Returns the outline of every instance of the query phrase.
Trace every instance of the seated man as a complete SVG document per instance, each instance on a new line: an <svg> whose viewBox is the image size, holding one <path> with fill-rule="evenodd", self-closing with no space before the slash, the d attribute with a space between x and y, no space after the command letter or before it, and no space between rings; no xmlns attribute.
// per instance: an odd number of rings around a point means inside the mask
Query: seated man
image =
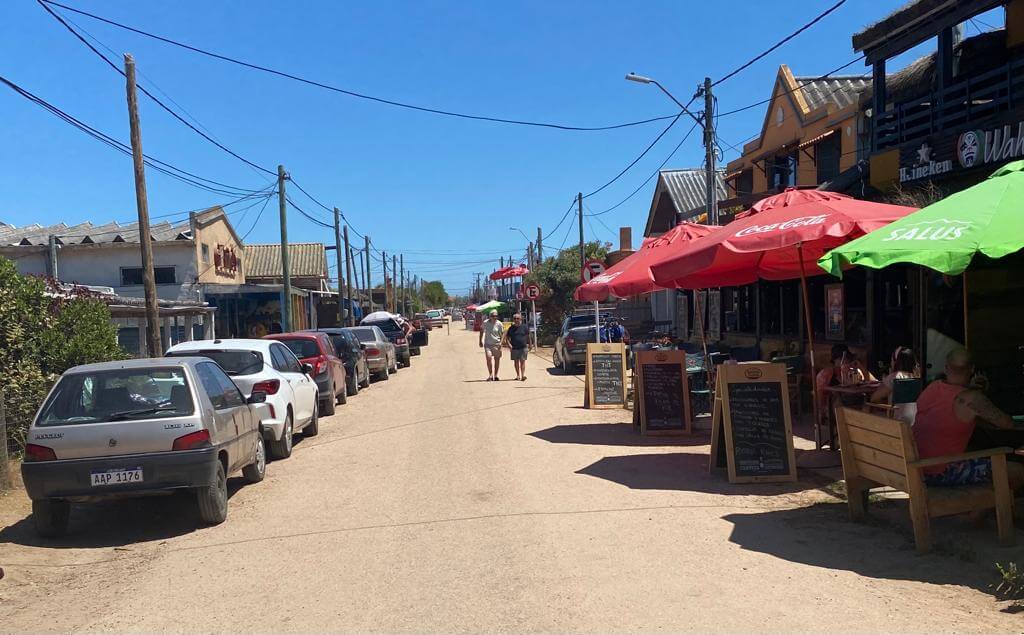
<svg viewBox="0 0 1024 635"><path fill-rule="evenodd" d="M1003 429L1013 428L1012 418L997 407L979 390L969 385L975 369L969 353L965 348L956 348L947 355L945 363L945 379L933 381L922 392L917 402L917 414L912 428L920 459L964 453L977 422ZM979 458L923 468L927 485L965 485L991 481L991 462L989 458ZM1011 462L1008 466L1011 487L1017 490L1024 482L1024 466Z"/></svg>

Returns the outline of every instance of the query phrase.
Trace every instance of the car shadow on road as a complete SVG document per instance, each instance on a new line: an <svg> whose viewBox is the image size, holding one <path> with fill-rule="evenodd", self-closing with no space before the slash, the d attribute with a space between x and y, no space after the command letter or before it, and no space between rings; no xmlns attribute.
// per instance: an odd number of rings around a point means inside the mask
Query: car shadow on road
<svg viewBox="0 0 1024 635"><path fill-rule="evenodd" d="M846 503L821 503L805 507L748 513L731 513L722 518L734 525L729 540L743 549L766 554L788 561L825 569L849 571L870 578L916 581L939 585L962 585L987 593L993 593L991 585L998 582L994 563L1013 559L1020 551L998 547L994 527L965 529L969 524L962 518L948 518L938 527L933 523L934 551L924 556L916 555L905 504L893 504L887 518L871 517L864 524L849 521Z"/></svg>
<svg viewBox="0 0 1024 635"><path fill-rule="evenodd" d="M708 454L704 452L697 453L682 452L674 453L640 454L605 457L577 471L578 474L600 478L637 490L655 490L682 491L743 496L771 496L791 494L820 488L819 484L802 474L800 482L790 483L731 484L728 480L724 470L716 470L713 474L708 471Z"/></svg>
<svg viewBox="0 0 1024 635"><path fill-rule="evenodd" d="M696 431L690 436L643 436L637 433L631 423L593 423L591 424L574 424L560 425L529 433L530 436L552 443L563 444L652 447L669 446L689 446L708 445L710 441L710 431Z"/></svg>
<svg viewBox="0 0 1024 635"><path fill-rule="evenodd" d="M65 549L109 548L162 540L191 533L205 526L199 516L195 496L187 491L169 495L119 499L90 504L73 504L68 533L60 538L43 538L36 533L33 519L28 516L0 530L0 545L9 543L25 546ZM228 500L247 483L239 477L228 479Z"/></svg>

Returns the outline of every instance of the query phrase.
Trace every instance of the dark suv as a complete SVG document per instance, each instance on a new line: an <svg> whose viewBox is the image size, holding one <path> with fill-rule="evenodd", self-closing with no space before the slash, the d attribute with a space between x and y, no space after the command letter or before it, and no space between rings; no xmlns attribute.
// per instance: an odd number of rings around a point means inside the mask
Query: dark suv
<svg viewBox="0 0 1024 635"><path fill-rule="evenodd" d="M360 325L363 326L376 326L381 329L386 336L394 345L398 364L408 368L411 364L411 356L410 345L404 329L394 318L389 319L369 321L364 319Z"/></svg>
<svg viewBox="0 0 1024 635"><path fill-rule="evenodd" d="M342 359L346 372L346 391L349 397L357 394L360 388L367 388L370 383L370 373L367 361L360 342L349 329L336 327L315 329L316 331L324 333L329 337L336 350L338 357Z"/></svg>

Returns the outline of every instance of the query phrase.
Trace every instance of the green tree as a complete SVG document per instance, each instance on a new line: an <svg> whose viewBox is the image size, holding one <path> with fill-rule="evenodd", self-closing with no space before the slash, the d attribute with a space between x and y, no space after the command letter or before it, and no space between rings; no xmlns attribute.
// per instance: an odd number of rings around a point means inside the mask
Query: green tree
<svg viewBox="0 0 1024 635"><path fill-rule="evenodd" d="M538 284L542 289L541 297L537 302L537 308L542 314L541 330L544 335L550 336L557 331L566 314L570 313L575 303L572 297L573 292L580 283L580 265L578 245L560 251L555 257L549 258L538 266L526 277L525 282ZM587 259L603 260L607 254L609 244L595 241L584 244L584 252Z"/></svg>
<svg viewBox="0 0 1024 635"><path fill-rule="evenodd" d="M440 281L432 281L423 283L422 297L426 306L432 308L438 308L447 306L448 300L448 295L442 282Z"/></svg>

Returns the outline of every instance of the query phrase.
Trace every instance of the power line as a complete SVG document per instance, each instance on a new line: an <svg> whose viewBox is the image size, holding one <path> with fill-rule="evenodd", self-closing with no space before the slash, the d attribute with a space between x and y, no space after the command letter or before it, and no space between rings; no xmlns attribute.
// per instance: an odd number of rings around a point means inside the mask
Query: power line
<svg viewBox="0 0 1024 635"><path fill-rule="evenodd" d="M724 117L748 110L771 102L775 97L784 95L791 94L816 81L826 79L838 72L845 69L859 61L863 60L865 56L861 55L856 58L820 76L810 79L787 91L773 96L767 99L725 112L719 113L718 117ZM830 94L838 89L834 89Z"/></svg>
<svg viewBox="0 0 1024 635"><path fill-rule="evenodd" d="M275 192L266 197L264 200L263 205L259 211L252 225L249 229L241 238L241 242L244 242L245 240L259 224L261 218L263 213L272 197L277 193Z"/></svg>
<svg viewBox="0 0 1024 635"><path fill-rule="evenodd" d="M574 196L574 198L556 226L552 230L542 237L542 241L546 241L551 235L558 231L559 228L571 212L576 204L576 200Z"/></svg>
<svg viewBox="0 0 1024 635"><path fill-rule="evenodd" d="M677 122L685 111L680 111L669 124L644 150L644 151L624 168L613 178L601 186L587 194L584 195L584 199L598 193L608 187L620 178L646 155Z"/></svg>
<svg viewBox="0 0 1024 635"><path fill-rule="evenodd" d="M53 5L80 15L174 46L209 57L345 95L365 100L411 110L450 117L513 125L547 128L570 131L600 131L620 129L670 119L672 115L656 117L641 120L609 125L588 127L514 119L464 113L416 105L357 92L335 86L319 81L216 53L148 32L78 9L50 0L36 0L42 5Z"/></svg>
<svg viewBox="0 0 1024 635"><path fill-rule="evenodd" d="M838 2L795 31L753 58L738 67L713 83L713 87L731 78L765 57L815 24L845 4L846 0L839 0Z"/></svg>

